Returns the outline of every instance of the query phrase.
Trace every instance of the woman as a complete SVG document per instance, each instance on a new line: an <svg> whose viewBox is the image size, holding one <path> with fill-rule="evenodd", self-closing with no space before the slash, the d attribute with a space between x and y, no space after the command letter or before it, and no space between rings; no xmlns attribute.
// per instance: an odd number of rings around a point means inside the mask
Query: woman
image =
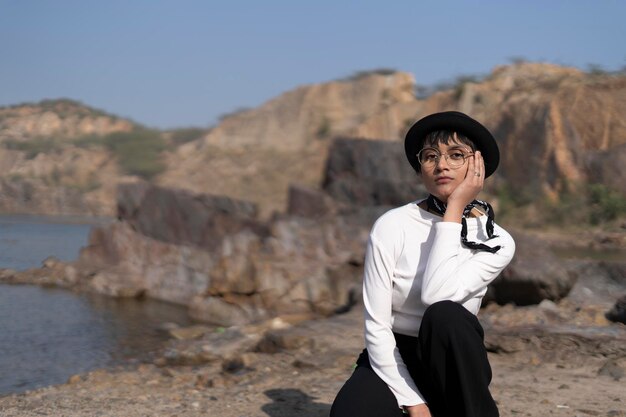
<svg viewBox="0 0 626 417"><path fill-rule="evenodd" d="M337 395L331 410L331 417L380 417L408 415L415 417L490 417L500 415L488 387L491 380L491 371L483 341L483 331L476 317L489 283L494 280L512 259L515 248L514 241L507 232L494 223L491 205L475 199L483 187L484 179L494 173L499 161L498 147L491 133L477 121L460 112L442 112L425 117L413 125L406 135L405 150L410 164L419 173L430 196L389 211L378 219L371 230L364 265L365 349L359 357L355 371Z"/></svg>

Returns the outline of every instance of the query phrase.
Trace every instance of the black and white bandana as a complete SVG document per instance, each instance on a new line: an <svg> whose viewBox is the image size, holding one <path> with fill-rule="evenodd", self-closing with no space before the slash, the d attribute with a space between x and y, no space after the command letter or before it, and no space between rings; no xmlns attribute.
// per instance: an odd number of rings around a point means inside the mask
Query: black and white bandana
<svg viewBox="0 0 626 417"><path fill-rule="evenodd" d="M474 200L466 206L463 212L462 220L461 241L463 245L473 250L484 251L492 253L496 253L501 247L501 246L490 247L482 243L472 242L467 240L467 227L466 218L469 217L471 210L475 207L479 206L483 208L488 216L486 228L488 240L499 236L494 235L494 219L495 215L493 209L489 203L479 200ZM427 200L428 209L433 212L443 216L447 208L447 204L441 201L431 194Z"/></svg>

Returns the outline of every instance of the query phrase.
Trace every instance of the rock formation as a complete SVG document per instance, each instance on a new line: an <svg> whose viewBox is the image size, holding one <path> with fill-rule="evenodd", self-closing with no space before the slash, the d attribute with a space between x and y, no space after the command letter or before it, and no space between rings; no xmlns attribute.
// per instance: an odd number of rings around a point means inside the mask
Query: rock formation
<svg viewBox="0 0 626 417"><path fill-rule="evenodd" d="M420 187L411 173L383 176L376 182L377 173L397 170L393 143L362 140L359 144L333 147L339 155L329 157L324 191L293 185L289 197L289 212L266 220L259 220L255 204L226 197L194 194L184 190L159 187L145 183L123 185L119 189L117 222L93 230L88 246L82 250L77 266L81 287L115 296L145 296L187 305L192 317L218 325L234 325L258 321L285 314L327 315L347 310L360 299L363 256L369 229L378 216ZM520 249L514 261L495 282L487 300L521 305L536 304L544 300L559 300L569 293L576 281L577 274L556 260L546 245L530 235L515 233ZM368 161L387 154L388 165L379 163L374 171Z"/></svg>
<svg viewBox="0 0 626 417"><path fill-rule="evenodd" d="M359 292L360 272L367 231L362 225L370 224L379 212L366 210L345 215L314 219L294 216L279 216L268 222L257 221L254 205L224 197L191 194L182 190L165 189L146 184L131 184L120 187L119 221L93 230L88 246L83 249L77 265L84 279L81 285L98 292L116 296L147 296L189 306L193 317L220 325L238 324L272 317L280 313L330 314L354 302Z"/></svg>
<svg viewBox="0 0 626 417"><path fill-rule="evenodd" d="M525 305L538 304L543 300L559 300L567 296L576 282L578 274L566 267L565 263L559 260L551 251L549 245L538 239L520 232L512 232L516 246L515 257L501 275L489 288L489 294L485 301L492 299L500 304L513 303L517 305Z"/></svg>

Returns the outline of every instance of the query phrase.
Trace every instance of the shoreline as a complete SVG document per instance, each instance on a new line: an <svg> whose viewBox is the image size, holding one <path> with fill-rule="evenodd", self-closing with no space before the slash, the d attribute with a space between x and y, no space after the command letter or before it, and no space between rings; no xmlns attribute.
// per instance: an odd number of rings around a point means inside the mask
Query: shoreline
<svg viewBox="0 0 626 417"><path fill-rule="evenodd" d="M327 417L334 396L352 371L352 365L363 345L360 306L348 313L328 318L290 324L278 319L258 325L236 326L219 333L214 331L189 339L172 341L155 362L111 369L101 369L70 377L67 383L0 397L0 405L5 417L55 415L62 409L65 417L91 415L96 411L103 416L176 415L180 417L204 416L221 417L243 416L250 417ZM623 396L623 374L626 361L626 326L613 324L619 335L611 345L597 339L547 332L542 335L532 330L525 334L506 324L511 317L510 308L495 308L480 313L481 320L500 324L486 327L486 341L493 370L492 392L498 403L502 417L541 416L602 415L616 417L626 416L626 400ZM513 313L515 321L524 313L528 319L545 317L545 309L537 306ZM580 329L592 329L591 320Z"/></svg>
<svg viewBox="0 0 626 417"><path fill-rule="evenodd" d="M179 339L167 340L154 360L121 367L103 368L71 376L67 382L21 393L0 396L0 406L4 417L39 415L58 415L60 409L65 417L76 417L93 414L96 410L103 416L128 416L161 415L230 417L234 415L250 417L327 417L332 399L351 372L353 363L362 347L361 305L357 305L348 313L309 321L310 316L291 317L281 316L257 323L210 329L193 329ZM487 333L486 342L494 371L493 394L500 403L502 417L534 416L609 415L613 417L626 416L626 400L623 396L623 379L626 374L626 325L608 323L604 315L611 296L620 297L606 287L598 289L590 285L596 281L594 277L582 277L567 297L557 302L547 301L524 307L490 304L481 309L479 317ZM110 290L107 286L90 286L90 280L81 280L77 264L48 259L42 267L22 272L0 270L0 283L62 288L78 294L97 294L114 299L142 297L146 294L130 287L122 287L123 291L104 293L97 289ZM572 242L571 237L556 236L552 243L563 243ZM595 237L589 235L588 242L596 242ZM622 242L609 240L610 245Z"/></svg>
<svg viewBox="0 0 626 417"><path fill-rule="evenodd" d="M0 363L3 374L0 397L65 383L71 375L101 369L111 370L120 367L127 369L138 364L152 362L171 339L167 332L172 329L185 328L195 323L189 319L186 308L154 300L139 300L119 299L95 293L79 292L66 288L25 283L15 284L0 283L3 312L16 311L3 316L3 334L0 338L0 348L4 355Z"/></svg>

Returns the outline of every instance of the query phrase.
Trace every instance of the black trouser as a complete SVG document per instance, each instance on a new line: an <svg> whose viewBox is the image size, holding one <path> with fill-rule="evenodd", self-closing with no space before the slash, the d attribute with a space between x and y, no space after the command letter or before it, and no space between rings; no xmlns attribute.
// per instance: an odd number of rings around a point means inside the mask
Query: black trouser
<svg viewBox="0 0 626 417"><path fill-rule="evenodd" d="M398 334L394 334L399 351L412 377L427 403L433 417L499 417L498 409L488 389L492 375L483 341L484 332L476 317L461 305L450 301L443 301L431 305L425 312L417 338ZM330 417L395 417L403 415L395 397L386 384L372 370L366 349L357 360L357 367L352 375L339 392L331 408Z"/></svg>

